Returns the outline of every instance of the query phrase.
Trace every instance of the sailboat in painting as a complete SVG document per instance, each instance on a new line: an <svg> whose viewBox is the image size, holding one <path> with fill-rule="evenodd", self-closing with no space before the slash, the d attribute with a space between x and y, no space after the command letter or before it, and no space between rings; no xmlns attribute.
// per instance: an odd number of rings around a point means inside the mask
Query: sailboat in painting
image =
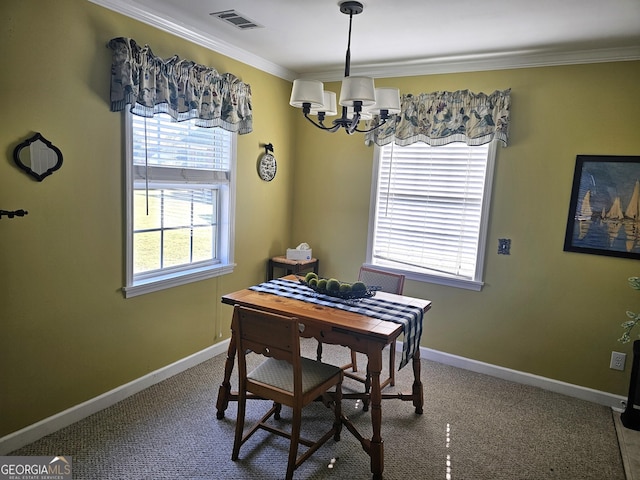
<svg viewBox="0 0 640 480"><path fill-rule="evenodd" d="M579 233L578 238L581 240L585 238L588 233L591 223L593 213L590 202L591 202L591 191L587 190L583 198L579 213L576 214L575 219L578 220L578 227Z"/></svg>
<svg viewBox="0 0 640 480"><path fill-rule="evenodd" d="M580 212L576 217L577 220L583 221L587 220L591 220L593 213L590 203L591 191L588 189L583 198L581 207Z"/></svg>
<svg viewBox="0 0 640 480"><path fill-rule="evenodd" d="M609 237L609 245L613 246L614 243L619 234L622 224L622 220L624 216L622 211L620 197L616 197L611 208L606 216L608 233Z"/></svg>
<svg viewBox="0 0 640 480"><path fill-rule="evenodd" d="M640 238L640 227L639 223L640 219L640 181L636 180L631 199L624 213L624 228L626 236L626 250L629 252L636 248L638 241Z"/></svg>
<svg viewBox="0 0 640 480"><path fill-rule="evenodd" d="M612 220L623 220L624 216L621 206L621 202L620 197L616 197L611 208L607 214L606 213L606 218Z"/></svg>
<svg viewBox="0 0 640 480"><path fill-rule="evenodd" d="M635 186L632 195L631 199L624 214L625 217L630 219L637 220L639 219L640 207L640 181L636 180Z"/></svg>

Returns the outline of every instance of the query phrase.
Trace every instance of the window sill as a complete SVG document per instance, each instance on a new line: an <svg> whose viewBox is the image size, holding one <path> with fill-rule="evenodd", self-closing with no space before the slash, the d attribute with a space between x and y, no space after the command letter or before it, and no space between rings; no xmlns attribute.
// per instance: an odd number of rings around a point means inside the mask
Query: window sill
<svg viewBox="0 0 640 480"><path fill-rule="evenodd" d="M451 276L436 275L390 267L385 265L366 263L365 266L387 270L396 273L404 274L406 279L425 283L434 284L476 291L481 291L485 282L459 278Z"/></svg>
<svg viewBox="0 0 640 480"><path fill-rule="evenodd" d="M129 298L166 289L231 273L232 273L236 264L228 264L226 265L217 265L214 267L204 267L199 269L181 273L155 277L155 278L136 281L132 285L121 288L125 298Z"/></svg>

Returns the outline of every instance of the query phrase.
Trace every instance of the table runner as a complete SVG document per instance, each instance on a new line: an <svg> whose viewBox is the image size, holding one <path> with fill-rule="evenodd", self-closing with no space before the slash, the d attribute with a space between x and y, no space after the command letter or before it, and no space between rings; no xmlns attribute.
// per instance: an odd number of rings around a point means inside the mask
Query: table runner
<svg viewBox="0 0 640 480"><path fill-rule="evenodd" d="M403 368L409 361L419 347L422 330L423 312L422 308L371 297L354 300L346 300L318 293L309 287L298 282L281 279L275 279L248 288L251 290L278 295L320 305L336 308L382 320L389 321L402 325L404 335L402 356L399 369Z"/></svg>

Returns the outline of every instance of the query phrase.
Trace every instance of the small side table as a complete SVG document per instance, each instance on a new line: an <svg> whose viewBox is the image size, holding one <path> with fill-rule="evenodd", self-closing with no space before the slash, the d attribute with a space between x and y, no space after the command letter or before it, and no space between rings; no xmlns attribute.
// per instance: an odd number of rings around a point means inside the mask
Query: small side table
<svg viewBox="0 0 640 480"><path fill-rule="evenodd" d="M308 260L290 260L285 257L287 256L277 256L268 260L267 276L268 281L274 279L274 268L280 268L285 270L286 274L297 274L309 270L313 270L317 275L319 266L319 260L315 258L312 258Z"/></svg>

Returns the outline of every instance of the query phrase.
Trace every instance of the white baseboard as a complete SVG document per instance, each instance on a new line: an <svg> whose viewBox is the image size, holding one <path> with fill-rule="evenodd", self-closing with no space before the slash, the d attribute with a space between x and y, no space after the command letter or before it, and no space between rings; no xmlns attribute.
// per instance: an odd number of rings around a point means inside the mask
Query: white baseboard
<svg viewBox="0 0 640 480"><path fill-rule="evenodd" d="M149 387L203 362L219 354L227 352L229 340L221 342L130 382L80 404L63 411L22 429L0 438L0 455L4 455L91 415Z"/></svg>
<svg viewBox="0 0 640 480"><path fill-rule="evenodd" d="M103 394L8 435L0 438L0 455L4 455L91 415L151 386L222 353L227 352L229 340L226 340L137 379ZM625 397L567 383L478 361L423 347L420 347L421 358L519 383L533 386L610 407L620 412L622 403L626 401ZM401 352L402 344L398 343L397 347Z"/></svg>
<svg viewBox="0 0 640 480"><path fill-rule="evenodd" d="M420 346L421 358L464 369L527 385L538 387L546 390L603 405L608 406L617 411L621 411L623 403L628 399L622 396L563 382L532 374L502 367L454 355Z"/></svg>

